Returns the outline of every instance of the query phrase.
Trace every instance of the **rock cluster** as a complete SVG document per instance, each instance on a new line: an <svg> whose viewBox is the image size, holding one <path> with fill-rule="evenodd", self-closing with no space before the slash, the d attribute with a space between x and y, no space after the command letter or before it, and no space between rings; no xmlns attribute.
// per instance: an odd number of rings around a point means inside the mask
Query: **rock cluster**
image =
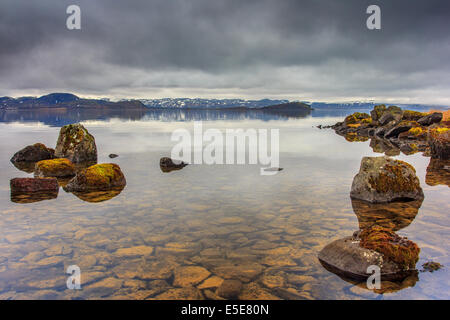
<svg viewBox="0 0 450 320"><path fill-rule="evenodd" d="M449 159L450 155L449 130L450 125L449 121L442 121L443 117L443 113L437 112L429 114L408 110L404 110L395 106L386 107L385 105L379 105L374 107L370 114L357 112L346 117L343 122L339 122L332 126L336 133L345 137L345 139L351 142L366 141L371 139L370 145L376 152L380 152L390 156L397 155L401 152L408 155L418 152L430 153L433 158L444 159Z"/></svg>
<svg viewBox="0 0 450 320"><path fill-rule="evenodd" d="M40 143L28 146L14 154L10 161L19 169L34 174L35 178L11 179L11 199L16 202L28 202L39 201L56 197L61 184L67 192L72 192L82 200L90 202L99 202L108 200L118 195L126 185L126 180L119 166L115 164L97 164L97 149L94 137L80 124L72 124L61 127L55 151ZM50 192L49 196L40 196ZM53 177L53 179L42 179L48 177Z"/></svg>

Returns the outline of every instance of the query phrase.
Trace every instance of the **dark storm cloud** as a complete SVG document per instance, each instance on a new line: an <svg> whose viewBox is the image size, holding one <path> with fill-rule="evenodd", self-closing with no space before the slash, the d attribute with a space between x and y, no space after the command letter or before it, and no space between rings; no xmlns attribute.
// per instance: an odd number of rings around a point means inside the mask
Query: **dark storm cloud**
<svg viewBox="0 0 450 320"><path fill-rule="evenodd" d="M450 60L450 3L444 0L434 1L297 0L192 0L108 1L104 0L68 1L49 1L2 0L0 7L0 94L38 93L59 90L71 91L75 93L122 96L189 95L282 96L317 100L362 98L411 99L434 102L450 102ZM66 9L69 4L79 4L82 12L82 31L70 31L65 28ZM365 26L367 17L366 8L371 4L379 4L382 10L382 31L369 31Z"/></svg>

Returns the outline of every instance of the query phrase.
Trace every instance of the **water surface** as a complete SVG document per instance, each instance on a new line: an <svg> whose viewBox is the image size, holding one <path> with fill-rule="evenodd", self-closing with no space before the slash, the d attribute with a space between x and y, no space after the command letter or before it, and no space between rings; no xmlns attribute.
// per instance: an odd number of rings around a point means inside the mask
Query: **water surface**
<svg viewBox="0 0 450 320"><path fill-rule="evenodd" d="M327 299L450 299L448 267L433 273L419 273L419 278L409 287L380 295L344 280L323 268L317 259L318 252L331 241L350 235L360 227L349 196L352 181L364 156L381 156L369 147L369 141L350 143L330 130L319 130L315 126L341 122L347 111L313 112L311 116L190 111L112 114L81 111L74 114L53 111L4 113L0 115L0 237L0 299L154 299L215 298L215 288L203 283L204 277L216 277L241 280L244 285L240 298ZM15 152L25 146L38 142L55 147L60 125L80 121L96 138L100 162L115 162L122 168L127 180L126 189L108 200L108 195L101 195L103 202L90 202L60 189L57 198L31 203L11 202L9 183L10 178L32 176L12 166L9 160ZM159 158L169 155L174 142L169 139L175 128L193 130L193 120L203 120L204 128L280 129L280 165L284 170L273 176L260 176L260 165L190 165L178 171L163 173L159 167ZM418 267L430 260L449 266L449 188L445 185L430 186L425 183L426 172L430 159L419 154L396 156L415 167L426 197L414 218L397 232L418 244L421 249ZM66 289L66 267L78 264L82 273L82 290ZM200 283L178 272L189 265L207 269L206 275L199 274ZM194 289L180 289L180 277L188 282L192 280ZM107 157L114 152L120 156L112 160Z"/></svg>

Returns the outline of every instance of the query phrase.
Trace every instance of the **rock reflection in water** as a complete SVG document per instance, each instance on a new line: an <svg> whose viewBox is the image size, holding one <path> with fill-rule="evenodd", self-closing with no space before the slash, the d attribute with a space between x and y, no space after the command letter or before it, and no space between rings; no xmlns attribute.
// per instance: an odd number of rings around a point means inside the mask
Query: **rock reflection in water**
<svg viewBox="0 0 450 320"><path fill-rule="evenodd" d="M450 187L450 160L430 159L430 162L427 168L426 173L425 181L428 185L432 186L441 185L446 185Z"/></svg>
<svg viewBox="0 0 450 320"><path fill-rule="evenodd" d="M100 191L90 192L73 192L74 195L80 199L87 202L93 203L97 203L107 201L117 196L122 192L123 188L119 190Z"/></svg>
<svg viewBox="0 0 450 320"><path fill-rule="evenodd" d="M46 200L56 199L58 195L58 191L54 192L40 192L24 193L20 193L12 192L11 195L11 201L15 203L19 203L23 204L32 203L38 202Z"/></svg>
<svg viewBox="0 0 450 320"><path fill-rule="evenodd" d="M399 201L388 203L380 203L374 204L361 200L355 199L351 199L353 209L358 219L360 230L365 229L374 225L378 225L396 231L409 226L416 216L422 204L423 200L405 201L406 202Z"/></svg>

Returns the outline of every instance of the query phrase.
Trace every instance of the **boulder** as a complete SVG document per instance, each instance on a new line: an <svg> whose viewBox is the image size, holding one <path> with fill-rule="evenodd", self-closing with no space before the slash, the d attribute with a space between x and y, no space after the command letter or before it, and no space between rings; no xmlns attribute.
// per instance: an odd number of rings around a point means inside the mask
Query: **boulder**
<svg viewBox="0 0 450 320"><path fill-rule="evenodd" d="M120 190L124 188L126 184L126 180L119 166L115 164L108 163L104 164L100 164L94 165L77 173L77 175L71 180L69 182L64 189L69 192L86 192L97 191L116 190Z"/></svg>
<svg viewBox="0 0 450 320"><path fill-rule="evenodd" d="M35 171L34 173L35 177L56 177L60 178L74 176L76 172L75 166L69 159L63 158L57 158L59 159L44 160L37 162L35 166Z"/></svg>
<svg viewBox="0 0 450 320"><path fill-rule="evenodd" d="M416 121L423 117L424 117L428 114L420 112L409 110L404 110L402 120L411 121Z"/></svg>
<svg viewBox="0 0 450 320"><path fill-rule="evenodd" d="M55 151L54 149L48 148L42 143L35 143L37 144L27 146L14 154L10 161L13 163L28 162L37 162L42 160L53 159Z"/></svg>
<svg viewBox="0 0 450 320"><path fill-rule="evenodd" d="M55 151L55 157L62 158L67 158L75 163L97 161L97 150L94 137L80 124L72 124L61 127Z"/></svg>
<svg viewBox="0 0 450 320"><path fill-rule="evenodd" d="M175 170L179 170L183 168L189 164L183 163L185 162L175 163L171 158L167 157L164 157L160 159L160 167L161 171L166 172L170 172Z"/></svg>
<svg viewBox="0 0 450 320"><path fill-rule="evenodd" d="M320 262L326 269L347 279L364 280L368 278L372 273L367 271L369 266L379 266L382 280L401 280L417 272L414 265L417 263L420 250L415 243L399 236L389 230L378 227L374 227L357 233L353 236L336 240L325 246L319 253L318 257Z"/></svg>
<svg viewBox="0 0 450 320"><path fill-rule="evenodd" d="M415 173L415 169L409 164L399 160L395 160L388 157L364 157L361 162L360 171L354 178L352 185L350 194L351 198L363 200L373 203L380 203L406 199L415 200L423 199L424 195L418 178Z"/></svg>
<svg viewBox="0 0 450 320"><path fill-rule="evenodd" d="M242 284L241 281L237 280L224 280L220 286L217 289L216 293L217 295L227 299L237 299L240 293L242 288Z"/></svg>
<svg viewBox="0 0 450 320"><path fill-rule="evenodd" d="M431 151L431 156L433 159L450 160L450 128L436 128L430 130L428 137L429 142Z"/></svg>
<svg viewBox="0 0 450 320"><path fill-rule="evenodd" d="M386 110L386 106L384 105L378 105L374 107L374 109L369 113L371 113L371 117L373 121L378 121Z"/></svg>
<svg viewBox="0 0 450 320"><path fill-rule="evenodd" d="M434 112L434 113L427 115L417 120L418 123L424 126L427 126L432 125L432 124L441 122L442 118L443 118L443 114L439 112Z"/></svg>
<svg viewBox="0 0 450 320"><path fill-rule="evenodd" d="M56 192L60 189L56 178L15 178L10 180L11 193L24 193L45 192Z"/></svg>
<svg viewBox="0 0 450 320"><path fill-rule="evenodd" d="M401 122L392 128L386 131L384 135L385 138L394 138L398 137L399 134L403 132L407 132L416 125L416 123L412 121L403 121Z"/></svg>

